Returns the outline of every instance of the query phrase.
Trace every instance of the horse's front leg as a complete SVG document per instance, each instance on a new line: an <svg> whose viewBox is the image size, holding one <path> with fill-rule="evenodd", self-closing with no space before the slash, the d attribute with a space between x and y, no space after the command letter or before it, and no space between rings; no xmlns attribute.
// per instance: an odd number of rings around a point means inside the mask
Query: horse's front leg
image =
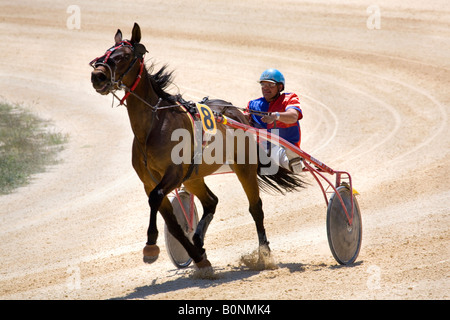
<svg viewBox="0 0 450 320"><path fill-rule="evenodd" d="M147 240L146 245L143 250L143 259L145 263L152 263L156 261L159 256L160 251L159 246L155 243L157 243L158 234L157 223L157 214L158 210L151 210L150 214L150 218L149 225L147 232ZM164 198L161 204L162 207L167 206L166 202L168 202L168 205L171 206L170 202L167 199L167 197Z"/></svg>
<svg viewBox="0 0 450 320"><path fill-rule="evenodd" d="M174 215L172 206L166 195L177 187L179 187L179 179L174 179L174 177L181 176L174 172L176 170L166 170L171 173L165 175L159 184L151 191L149 196L150 214L150 223L147 236L148 240L144 250L144 262L151 262L155 261L155 254L159 254L159 248L155 250L155 235L158 235L155 232L156 225L152 226L153 220L156 224L156 215L158 211L160 212L170 233L176 238L185 249L189 255L194 261L199 268L210 267L210 263L206 258L204 249L194 246L185 234Z"/></svg>

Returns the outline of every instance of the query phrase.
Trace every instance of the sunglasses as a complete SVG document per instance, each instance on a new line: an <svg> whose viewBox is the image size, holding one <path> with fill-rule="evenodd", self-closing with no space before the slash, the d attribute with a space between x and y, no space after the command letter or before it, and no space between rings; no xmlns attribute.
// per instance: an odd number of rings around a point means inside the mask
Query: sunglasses
<svg viewBox="0 0 450 320"><path fill-rule="evenodd" d="M270 82L260 82L261 88L274 88L276 85L276 83Z"/></svg>

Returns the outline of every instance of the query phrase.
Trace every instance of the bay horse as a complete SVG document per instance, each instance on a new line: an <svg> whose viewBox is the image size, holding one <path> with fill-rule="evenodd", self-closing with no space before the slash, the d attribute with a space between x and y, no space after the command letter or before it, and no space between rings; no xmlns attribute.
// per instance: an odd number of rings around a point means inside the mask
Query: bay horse
<svg viewBox="0 0 450 320"><path fill-rule="evenodd" d="M102 95L113 94L120 89L124 89L125 95L120 103L126 106L134 138L132 146L132 165L144 186L150 208L150 219L147 234L147 241L143 250L144 262L151 263L157 259L160 251L157 245L158 232L156 224L157 211L161 214L171 234L180 242L199 269L212 267L203 248L205 234L215 212L219 198L205 185L204 177L210 175L220 168L225 161L210 164L174 163L170 153L178 142L171 139L172 132L179 128L185 128L193 137L195 133L188 110L190 103L185 101L180 94L174 95L167 92L167 86L172 83L172 72L167 71L167 65L161 67L159 71L153 72L153 64L147 69L144 65L144 56L147 51L144 45L140 43L141 33L139 25L134 23L131 40L122 40L122 33L119 28L114 36L115 44L102 56L93 60L90 65L94 68L91 74L91 81L94 89ZM299 177L280 167L274 175L261 175L261 162L251 163L247 154L244 163L238 163L237 158L239 152L246 152L235 147L233 151L234 163L229 165L237 176L249 201L249 210L255 222L260 249L270 252L263 221L264 217L260 195L260 187L271 187L281 192L294 190L304 185ZM183 184L187 191L199 199L203 208L203 214L195 231L192 242L187 238L177 221L167 195ZM223 100L208 100L204 103L214 111L247 125L249 120L242 112ZM226 126L218 122L217 127L226 137ZM191 147L196 142L192 138Z"/></svg>

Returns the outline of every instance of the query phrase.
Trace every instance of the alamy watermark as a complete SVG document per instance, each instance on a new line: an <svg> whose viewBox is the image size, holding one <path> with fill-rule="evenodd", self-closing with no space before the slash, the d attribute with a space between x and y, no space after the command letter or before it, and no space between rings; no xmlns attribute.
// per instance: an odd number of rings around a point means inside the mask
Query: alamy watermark
<svg viewBox="0 0 450 320"><path fill-rule="evenodd" d="M67 8L66 13L70 14L66 21L66 25L69 30L80 29L81 27L81 10L79 6L77 5L69 5Z"/></svg>
<svg viewBox="0 0 450 320"><path fill-rule="evenodd" d="M369 30L372 30L377 29L377 30L381 29L381 14L380 7L377 5L372 5L368 7L367 6L366 13L370 15L369 16L366 21L366 25Z"/></svg>
<svg viewBox="0 0 450 320"><path fill-rule="evenodd" d="M200 121L194 121L194 135L195 139L194 148L192 152L192 137L190 131L184 128L179 128L173 131L171 137L171 141L178 141L171 151L171 159L174 164L199 164L203 163L208 164L257 164L258 162L262 164L261 171L261 175L272 175L277 173L279 167L276 160L268 154L265 148L258 144L255 134L249 131L245 131L241 129L227 129L223 138L223 133L219 130L213 136L203 135L202 124ZM270 132L271 136L270 141L275 144L278 144L278 130L275 129ZM267 131L263 130L259 130L258 135L263 140L267 140ZM205 140L207 146L203 146Z"/></svg>
<svg viewBox="0 0 450 320"><path fill-rule="evenodd" d="M66 282L67 287L69 291L72 291L81 289L81 271L79 266L77 265L72 265L67 268L66 272L68 275Z"/></svg>
<svg viewBox="0 0 450 320"><path fill-rule="evenodd" d="M369 290L376 290L381 289L381 284L380 286L381 280L381 269L379 266L375 265L370 265L367 269L367 271L366 271L369 275L366 282L366 285Z"/></svg>

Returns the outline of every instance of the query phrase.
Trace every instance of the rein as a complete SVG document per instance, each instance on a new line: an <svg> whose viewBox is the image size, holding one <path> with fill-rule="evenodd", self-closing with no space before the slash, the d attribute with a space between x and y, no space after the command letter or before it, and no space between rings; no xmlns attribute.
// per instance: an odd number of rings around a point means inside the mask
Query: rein
<svg viewBox="0 0 450 320"><path fill-rule="evenodd" d="M89 63L94 69L99 66L103 66L109 70L110 74L109 86L113 89L109 92L113 94L112 107L114 104L114 97L119 101L119 105L128 106L124 103L131 94L151 109L155 114L158 120L156 112L160 110L172 108L182 108L184 112L188 114L193 125L194 120L192 116L194 112L193 109L199 112L192 101L188 102L178 102L172 105L160 106L163 98L159 97L156 105L151 104L134 92L141 80L144 69L144 52L135 49L131 43L125 40L107 50L104 55L94 59ZM114 64L114 70L107 62L114 51L125 46L130 47L134 53L134 58L124 73L115 81L117 64ZM151 121L151 126L147 133L144 143L138 141L137 145L143 155L145 167L147 168L150 176L156 184L160 182L147 167L147 161L146 142L148 139L155 121ZM223 112L228 108L235 108L245 112L262 116L271 113L245 109L229 104L215 105L218 107L223 107L222 113L212 111L215 118L219 118L223 117ZM139 59L139 72L133 84L130 88L123 84L122 80L133 67ZM193 172L198 170L194 160L189 167L183 181L187 180ZM120 89L126 92L122 99L116 96L116 91ZM210 98L206 97L199 103L204 103ZM196 154L192 155L195 159ZM194 145L196 140L194 137ZM133 133L136 138L134 130Z"/></svg>
<svg viewBox="0 0 450 320"><path fill-rule="evenodd" d="M135 80L135 81L131 88L129 89L125 86L123 84L119 85L122 87L123 86L127 92L121 100L119 105L124 105L124 102L128 97L136 88L140 81L141 80L144 67L144 63L142 58L140 62L140 70L136 79ZM135 96L137 96L136 94Z"/></svg>

